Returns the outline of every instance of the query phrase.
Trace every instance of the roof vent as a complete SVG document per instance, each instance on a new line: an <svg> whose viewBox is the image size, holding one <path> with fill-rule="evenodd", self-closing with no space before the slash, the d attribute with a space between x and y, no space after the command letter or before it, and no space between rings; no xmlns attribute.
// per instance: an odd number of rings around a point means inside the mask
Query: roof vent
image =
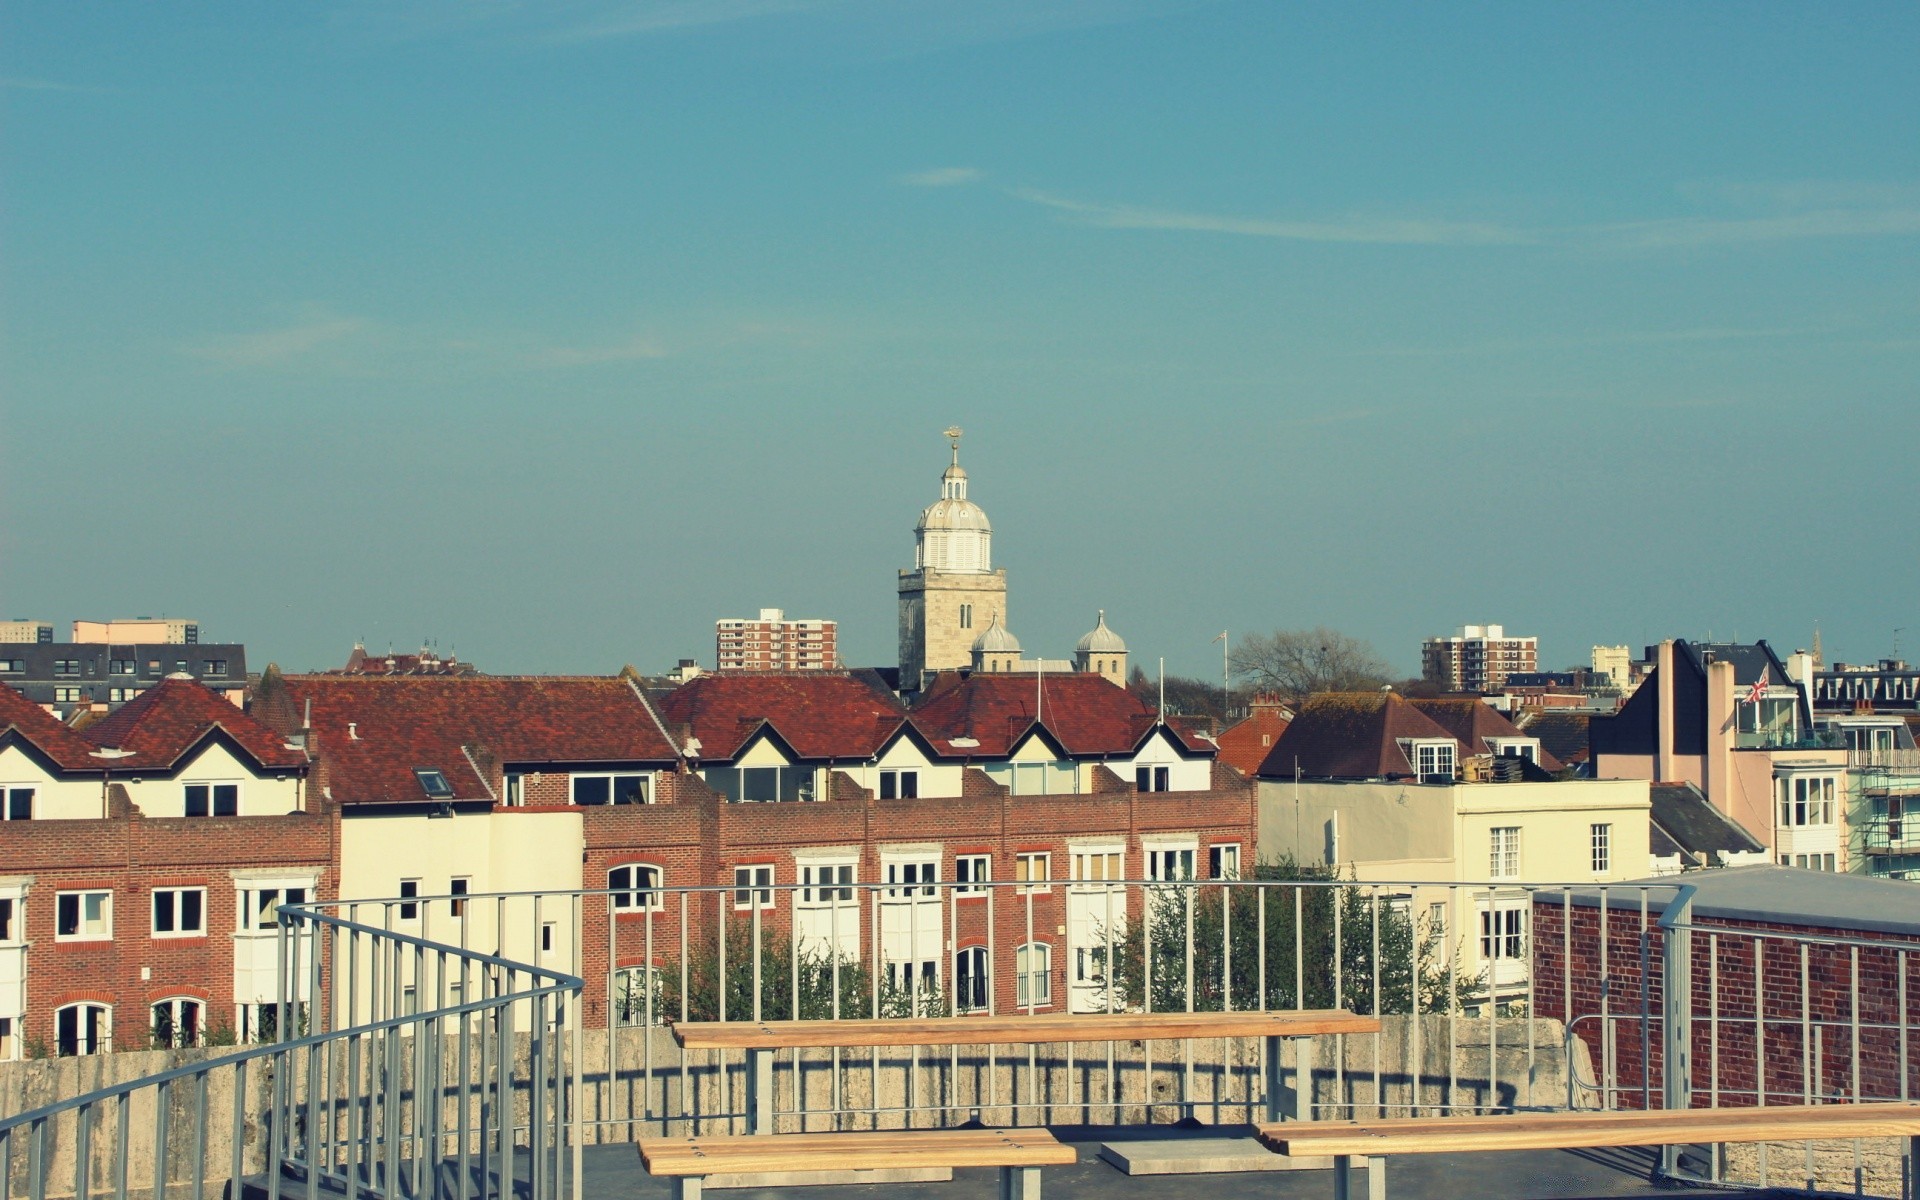
<svg viewBox="0 0 1920 1200"><path fill-rule="evenodd" d="M349 722L347 727L349 740L360 740L357 731L357 722Z"/></svg>

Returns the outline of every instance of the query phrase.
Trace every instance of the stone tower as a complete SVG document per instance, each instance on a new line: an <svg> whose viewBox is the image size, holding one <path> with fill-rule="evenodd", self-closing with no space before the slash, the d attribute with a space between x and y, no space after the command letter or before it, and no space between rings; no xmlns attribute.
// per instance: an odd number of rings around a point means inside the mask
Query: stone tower
<svg viewBox="0 0 1920 1200"><path fill-rule="evenodd" d="M1125 642L1106 625L1104 611L1100 609L1095 628L1079 640L1076 647L1074 663L1076 671L1101 675L1122 686L1127 683L1127 648Z"/></svg>
<svg viewBox="0 0 1920 1200"><path fill-rule="evenodd" d="M984 510L967 498L968 476L957 460L961 430L946 430L952 446L952 462L942 475L940 498L924 510L916 527L916 568L898 573L900 685L903 691L919 691L928 672L971 667L974 642L991 625L1006 626L1006 575L990 566L991 527Z"/></svg>

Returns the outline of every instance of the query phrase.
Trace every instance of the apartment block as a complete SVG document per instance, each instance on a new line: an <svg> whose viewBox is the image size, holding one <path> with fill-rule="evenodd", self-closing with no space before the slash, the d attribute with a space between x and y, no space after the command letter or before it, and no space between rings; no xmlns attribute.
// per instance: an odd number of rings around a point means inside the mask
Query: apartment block
<svg viewBox="0 0 1920 1200"><path fill-rule="evenodd" d="M185 619L137 617L99 621L91 620L77 620L73 622L72 641L76 643L124 643L197 644L200 639L200 622Z"/></svg>
<svg viewBox="0 0 1920 1200"><path fill-rule="evenodd" d="M724 619L716 622L716 666L719 671L831 670L840 666L837 650L837 622L832 620L787 618L780 608L761 609L757 619Z"/></svg>
<svg viewBox="0 0 1920 1200"><path fill-rule="evenodd" d="M1422 645L1423 677L1448 691L1481 693L1503 689L1510 674L1538 671L1538 637L1508 636L1501 625L1465 625L1456 635L1428 638Z"/></svg>
<svg viewBox="0 0 1920 1200"><path fill-rule="evenodd" d="M50 622L28 619L0 620L0 644L35 643L51 642L53 638L53 627Z"/></svg>

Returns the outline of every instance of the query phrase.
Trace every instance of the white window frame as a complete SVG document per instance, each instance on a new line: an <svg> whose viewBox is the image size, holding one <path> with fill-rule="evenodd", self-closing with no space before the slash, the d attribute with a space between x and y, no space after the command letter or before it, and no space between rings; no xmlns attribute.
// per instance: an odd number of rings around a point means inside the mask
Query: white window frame
<svg viewBox="0 0 1920 1200"><path fill-rule="evenodd" d="M856 859L851 858L833 859L800 859L797 864L798 882L802 885L797 895L797 904L803 908L814 910L851 906L855 900L855 888L858 884Z"/></svg>
<svg viewBox="0 0 1920 1200"><path fill-rule="evenodd" d="M1784 828L1819 828L1834 825L1841 794L1837 776L1829 773L1791 772L1778 775L1778 813L1780 826Z"/></svg>
<svg viewBox="0 0 1920 1200"><path fill-rule="evenodd" d="M1125 878L1125 847L1118 843L1104 844L1074 845L1069 847L1069 886L1077 890L1101 890L1112 886Z"/></svg>
<svg viewBox="0 0 1920 1200"><path fill-rule="evenodd" d="M1150 881L1165 884L1188 882L1195 879L1195 867L1197 859L1197 843L1165 844L1149 844L1143 847L1147 861L1147 876Z"/></svg>
<svg viewBox="0 0 1920 1200"><path fill-rule="evenodd" d="M1017 946L1015 954L1016 1006L1022 1010L1051 1007L1052 947L1049 942L1037 940ZM1040 995L1033 995L1033 983L1037 979L1040 985ZM1037 969L1032 960L1037 953L1040 962Z"/></svg>
<svg viewBox="0 0 1920 1200"><path fill-rule="evenodd" d="M37 787L30 784L0 783L0 821L17 820L32 820L34 807L37 797ZM25 816L16 815L14 806L19 793L25 793L24 800L26 811Z"/></svg>
<svg viewBox="0 0 1920 1200"><path fill-rule="evenodd" d="M519 772L510 772L503 775L503 790L502 805L508 807L518 807L526 805L526 774Z"/></svg>
<svg viewBox="0 0 1920 1200"><path fill-rule="evenodd" d="M243 797L242 781L237 779L195 779L182 781L181 795L182 799L182 815L197 819L240 815ZM189 789L206 788L206 812L197 814L192 812L188 799ZM219 813L218 788L233 788L233 812L229 814Z"/></svg>
<svg viewBox="0 0 1920 1200"><path fill-rule="evenodd" d="M282 904L304 904L308 902L314 889L311 883L295 883L270 880L248 880L238 890L236 921L238 930L256 932L276 930L278 926L274 918L274 910ZM291 898L290 893L299 893L298 898Z"/></svg>
<svg viewBox="0 0 1920 1200"><path fill-rule="evenodd" d="M15 1017L0 1017L0 1061L16 1061L20 1056L19 1040L14 1027Z"/></svg>
<svg viewBox="0 0 1920 1200"><path fill-rule="evenodd" d="M199 998L186 995L176 995L149 1002L149 1037L152 1048L160 1049L197 1047L203 1044L207 1030L207 1003ZM156 1018L162 1010L167 1010L175 1035L162 1045ZM191 1037L181 1041L179 1033L185 1024L183 1017L189 1008L195 1011Z"/></svg>
<svg viewBox="0 0 1920 1200"><path fill-rule="evenodd" d="M881 800L908 799L919 799L919 770L915 768L888 768L879 770L877 798Z"/></svg>
<svg viewBox="0 0 1920 1200"><path fill-rule="evenodd" d="M0 946L18 945L24 941L25 903L24 889L8 889L0 892Z"/></svg>
<svg viewBox="0 0 1920 1200"><path fill-rule="evenodd" d="M393 907L393 915L396 923L414 923L419 920L421 904L418 898L421 893L421 880L417 878L406 878L398 881L397 895L400 899Z"/></svg>
<svg viewBox="0 0 1920 1200"><path fill-rule="evenodd" d="M1137 763L1135 769L1135 790L1140 793L1165 792L1172 790L1170 765L1163 763Z"/></svg>
<svg viewBox="0 0 1920 1200"><path fill-rule="evenodd" d="M625 771L604 771L570 772L568 787L568 803L576 807L612 807L627 803L617 799L616 780L633 779L638 781L641 798L638 803L643 805L653 803L653 772L629 770ZM607 798L606 802L582 802L578 797L579 783L591 780L607 780Z"/></svg>
<svg viewBox="0 0 1920 1200"><path fill-rule="evenodd" d="M940 879L940 865L937 850L923 855L906 855L885 858L882 865L883 881L887 885L883 896L888 899L926 898L936 895Z"/></svg>
<svg viewBox="0 0 1920 1200"><path fill-rule="evenodd" d="M150 894L150 934L155 939L204 938L208 933L208 889L204 886L155 887ZM190 929L180 928L184 906L182 902L186 895L197 893L199 898L198 926ZM164 894L172 897L172 919L176 927L172 930L161 930L161 898Z"/></svg>
<svg viewBox="0 0 1920 1200"><path fill-rule="evenodd" d="M83 1001L61 1006L55 1010L55 1054L60 1057L84 1056L111 1052L113 1040L113 1006L91 1001ZM61 1032L61 1026L64 1014L73 1013L76 1026L74 1039L76 1046L80 1045L79 1021L89 1010L100 1014L94 1037L81 1048L77 1048L71 1056L63 1052L65 1042Z"/></svg>
<svg viewBox="0 0 1920 1200"><path fill-rule="evenodd" d="M1484 904L1479 910L1479 945L1481 960L1488 963L1500 961L1524 961L1528 958L1526 908L1523 904L1503 904L1495 902Z"/></svg>
<svg viewBox="0 0 1920 1200"><path fill-rule="evenodd" d="M1591 870L1594 875L1605 875L1611 871L1611 823L1596 823L1590 823Z"/></svg>
<svg viewBox="0 0 1920 1200"><path fill-rule="evenodd" d="M661 1023L664 994L664 980L660 968L643 964L615 967L611 1015L616 1028L652 1027Z"/></svg>
<svg viewBox="0 0 1920 1200"><path fill-rule="evenodd" d="M1517 879L1521 873L1522 834L1519 826L1491 827L1489 843L1489 878L1497 880Z"/></svg>
<svg viewBox="0 0 1920 1200"><path fill-rule="evenodd" d="M1050 851L1020 852L1015 855L1015 879L1018 883L1014 891L1019 895L1051 893ZM1037 876L1032 872L1036 864L1040 870Z"/></svg>
<svg viewBox="0 0 1920 1200"><path fill-rule="evenodd" d="M56 892L56 942L112 941L113 936L113 893L111 889L75 889ZM84 906L88 897L104 897L100 922L105 927L103 932L87 932ZM77 910L76 933L65 934L58 932L62 917L61 910L68 898L73 898L74 904L82 906Z"/></svg>
<svg viewBox="0 0 1920 1200"><path fill-rule="evenodd" d="M1445 776L1450 780L1455 777L1457 770L1457 745L1450 739L1410 739L1408 757L1416 775L1423 782L1431 776Z"/></svg>
<svg viewBox="0 0 1920 1200"><path fill-rule="evenodd" d="M1210 844L1208 848L1208 862L1210 877L1214 879L1241 879L1241 843L1235 842Z"/></svg>
<svg viewBox="0 0 1920 1200"><path fill-rule="evenodd" d="M660 890L664 872L656 864L645 862L629 862L615 865L608 869L607 878L610 905L617 913L661 911L665 904ZM627 876L625 883L616 882L615 874L625 872ZM643 873L650 873L650 882L642 882Z"/></svg>
<svg viewBox="0 0 1920 1200"><path fill-rule="evenodd" d="M992 855L987 852L955 855L953 893L962 899L982 898L990 891L987 886L992 880Z"/></svg>
<svg viewBox="0 0 1920 1200"><path fill-rule="evenodd" d="M737 864L733 869L734 881L732 904L734 911L772 910L776 907L773 888L776 881L776 871L773 863Z"/></svg>
<svg viewBox="0 0 1920 1200"><path fill-rule="evenodd" d="M988 1011L991 1007L992 996L991 981L991 962L985 944L959 946L953 955L954 1011L958 1014ZM964 995L963 988L970 983L977 992L977 1001ZM963 962L970 964L963 970Z"/></svg>

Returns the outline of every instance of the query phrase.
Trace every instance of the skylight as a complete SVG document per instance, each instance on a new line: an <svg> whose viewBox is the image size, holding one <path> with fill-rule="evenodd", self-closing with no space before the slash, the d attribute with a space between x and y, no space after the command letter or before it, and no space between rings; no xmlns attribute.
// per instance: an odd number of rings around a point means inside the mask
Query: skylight
<svg viewBox="0 0 1920 1200"><path fill-rule="evenodd" d="M423 790L429 798L437 800L447 800L452 798L454 794L452 787L442 771L428 768L415 768L414 773Z"/></svg>

